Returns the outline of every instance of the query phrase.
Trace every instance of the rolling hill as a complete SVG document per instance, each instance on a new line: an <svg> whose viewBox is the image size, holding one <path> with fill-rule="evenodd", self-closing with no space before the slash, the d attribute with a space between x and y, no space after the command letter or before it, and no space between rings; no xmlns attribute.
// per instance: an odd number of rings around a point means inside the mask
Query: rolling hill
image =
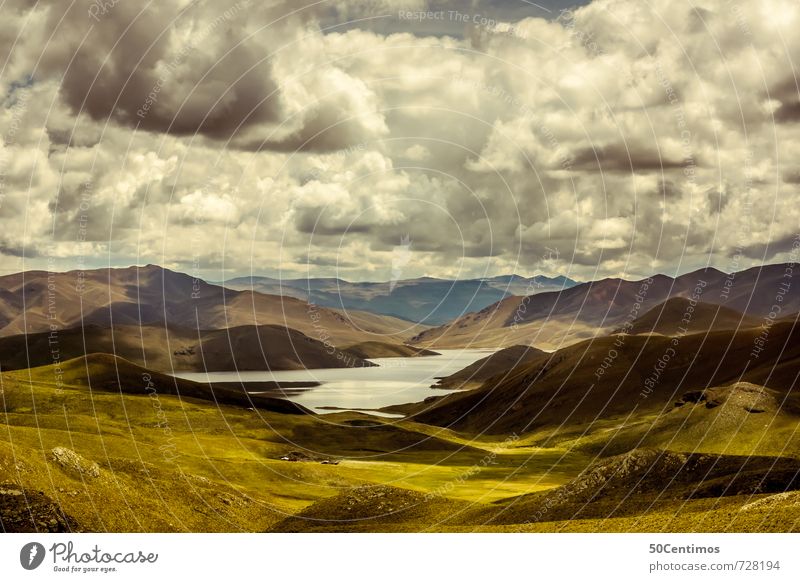
<svg viewBox="0 0 800 582"><path fill-rule="evenodd" d="M362 359L373 358L410 357L423 357L440 355L433 351L406 345L383 343L385 342L370 341L348 346L345 351Z"/></svg>
<svg viewBox="0 0 800 582"><path fill-rule="evenodd" d="M723 455L700 453L684 453L644 448L596 461L568 483L552 490L505 501L498 512L485 511L489 523L523 523L591 519L604 520L637 515L664 510L675 515L680 506L690 504L691 500L710 499L716 502L727 497L738 505L753 501L754 496L768 493L780 495L800 489L800 459L785 457ZM724 521L730 524L737 519L729 517ZM746 523L746 516L742 516L740 528Z"/></svg>
<svg viewBox="0 0 800 582"><path fill-rule="evenodd" d="M201 383L178 378L147 369L119 357L106 354L89 354L57 365L50 365L19 372L7 372L9 378L20 378L26 381L53 385L57 389L62 386L85 387L93 392L105 392L138 396L168 395L213 402L215 406L224 405L256 408L286 414L303 414L314 415L312 411L288 400L256 394L248 394L242 390L213 384ZM7 394L4 405L6 409L13 409L15 394Z"/></svg>
<svg viewBox="0 0 800 582"><path fill-rule="evenodd" d="M729 385L691 391L680 396L672 409L659 416L650 426L630 429L626 438L631 439L636 432L644 445L650 447L666 447L676 450L698 450L706 452L781 456L782 455L800 456L800 434L796 433L800 418L800 399L792 392L776 390L748 382L736 382Z"/></svg>
<svg viewBox="0 0 800 582"><path fill-rule="evenodd" d="M437 382L436 386L444 388L466 388L479 386L484 382L497 375L508 375L518 368L546 354L546 352L530 346L513 346L498 351L477 361L452 375L442 378Z"/></svg>
<svg viewBox="0 0 800 582"><path fill-rule="evenodd" d="M93 353L103 353L115 355L145 367L167 373L178 372L289 370L309 368L332 368L372 366L357 355L328 346L295 330L280 326L241 326L217 330L195 330L174 326L168 329L162 325L115 325L111 327L91 325L60 330L56 335L46 332L0 337L0 369L4 371L52 364L55 357L62 361Z"/></svg>
<svg viewBox="0 0 800 582"><path fill-rule="evenodd" d="M681 395L691 390L700 390L745 381L776 390L786 398L795 384L800 363L800 327L790 323L778 323L771 327L761 352L753 356L754 347L765 337L762 328L693 334L677 338L658 336L610 336L586 341L540 356L506 376L487 382L477 390L449 394L426 406L415 416L418 421L459 430L499 433L524 432L544 427L582 426L604 419L616 419L622 424L638 415L660 414L672 408Z"/></svg>
<svg viewBox="0 0 800 582"><path fill-rule="evenodd" d="M693 329L717 330L756 327L762 323L763 319L747 316L740 312L722 305L699 302L692 304L690 299L683 297L674 297L651 309L639 317L626 329L615 330L616 334L624 331L631 334L656 333L669 336L682 335L684 326L683 319L689 317L689 326Z"/></svg>

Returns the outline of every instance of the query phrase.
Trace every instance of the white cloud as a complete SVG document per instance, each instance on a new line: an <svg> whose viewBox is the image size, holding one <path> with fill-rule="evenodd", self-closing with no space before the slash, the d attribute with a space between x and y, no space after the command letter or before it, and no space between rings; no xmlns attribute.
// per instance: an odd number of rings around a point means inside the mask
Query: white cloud
<svg viewBox="0 0 800 582"><path fill-rule="evenodd" d="M86 251L111 250L115 261L167 262L177 268L200 258L207 269L249 270L251 263L269 270L304 267L297 257L313 255L328 275L339 257L340 277L375 277L403 235L414 240L414 260L406 267L407 276L527 272L541 268L581 276L649 273L657 265L684 271L709 260L724 269L738 250L753 260L780 260L785 254L780 242L797 229L800 143L800 97L793 75L800 52L800 6L790 0L753 3L704 0L690 6L667 1L598 0L559 22L530 18L514 23L515 35L488 31L472 37L431 36L396 18L397 2L342 2L325 11L296 3L251 6L226 17L211 3L200 3L180 17L180 3L163 3L137 18L131 4L119 3L93 29L90 48L77 46L88 26L85 3L70 11L51 1L31 11L24 2L1 8L0 45L9 63L0 86L4 99L0 117L3 178L0 246L4 271L19 269L23 251L29 267L42 267L49 252L70 268ZM380 34L377 21L322 32L319 27L385 14L404 31ZM136 109L161 77L165 84L148 116L137 118ZM76 244L81 222L89 229L86 245ZM549 247L559 249L559 261L546 260ZM25 108L13 105L27 91Z"/></svg>

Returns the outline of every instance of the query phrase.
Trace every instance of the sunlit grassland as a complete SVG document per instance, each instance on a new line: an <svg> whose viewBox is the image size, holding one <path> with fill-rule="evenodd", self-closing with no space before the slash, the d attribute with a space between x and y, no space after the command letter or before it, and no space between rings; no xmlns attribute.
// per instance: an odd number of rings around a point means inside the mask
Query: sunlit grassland
<svg viewBox="0 0 800 582"><path fill-rule="evenodd" d="M101 530L263 530L276 521L319 500L361 484L383 484L483 503L559 485L582 469L577 463L569 472L550 470L560 451L522 450L498 439L476 439L416 423L345 413L316 417L265 412L166 395L144 396L90 390L79 373L70 372L62 386L49 381L51 372L46 368L2 374L3 410L0 423L0 480L25 483L60 502L67 513L79 515L86 528ZM101 477L94 478L65 469L54 462L50 450L65 446L101 468ZM289 451L300 451L316 458L339 459L339 465L278 460Z"/></svg>
<svg viewBox="0 0 800 582"><path fill-rule="evenodd" d="M748 455L798 455L797 423L782 413L747 414L734 424L720 410L687 407L659 415L604 419L594 423L501 436L465 434L421 423L345 412L319 416L270 412L163 394L139 395L90 388L85 377L108 370L83 370L72 365L57 386L51 367L0 374L0 479L47 494L89 531L266 531L291 516L321 504L329 516L348 517L347 507L338 508L335 501L357 487L389 486L396 489L374 501L376 510L396 492L412 492L432 501L405 521L399 518L378 524L368 520L353 525L364 531L478 530L500 531L792 531L800 521L800 502L794 498L767 499L772 505L744 507L763 496L742 496L684 501L660 501L640 516L549 521L546 514L531 522L532 505L515 506L515 499L566 485L595 460L643 446L669 450ZM100 468L98 477L54 461L52 449L64 446ZM486 525L500 510L512 516L515 525ZM309 456L309 461L289 462L279 458L294 450ZM120 374L124 382L141 381L134 375Z"/></svg>

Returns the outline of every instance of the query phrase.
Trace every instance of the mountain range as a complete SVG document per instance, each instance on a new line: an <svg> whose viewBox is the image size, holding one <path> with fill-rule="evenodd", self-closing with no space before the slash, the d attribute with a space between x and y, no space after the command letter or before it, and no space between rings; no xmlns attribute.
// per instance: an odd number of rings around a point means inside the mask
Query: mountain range
<svg viewBox="0 0 800 582"><path fill-rule="evenodd" d="M800 332L797 326L798 291L791 284L791 265L772 265L729 275L709 269L673 278L660 275L637 281L609 279L521 296L510 296L435 328L382 314L328 307L294 297L227 288L152 266L67 273L28 272L0 278L0 410L8 439L0 441L0 528L9 531L476 531L609 531L706 531L794 531L800 521L799 439L800 401L795 389L800 367ZM323 415L284 399L291 390L326 389L315 382L198 382L170 375L174 371L295 369L370 365L368 358L401 357L399 369L433 355L428 346L508 345L439 380L426 399L374 410L335 410ZM346 390L370 393L377 368Z"/></svg>
<svg viewBox="0 0 800 582"><path fill-rule="evenodd" d="M44 271L31 271L0 277L0 337L24 333L50 332L54 325L58 329L94 324L105 327L112 325L159 325L200 330L221 329L242 326L276 325L298 330L315 339L337 345L353 344L370 339L399 344L421 327L400 319L352 310L345 313L289 297L270 295L252 291L238 291L211 284L192 276L153 265L141 267L113 268L52 273Z"/></svg>
<svg viewBox="0 0 800 582"><path fill-rule="evenodd" d="M368 357L412 355L409 345L419 349L530 346L550 351L611 333L682 335L694 332L752 328L792 319L800 308L800 285L791 286L791 264L775 264L731 274L708 268L675 277L659 275L636 281L612 278L580 284L563 277L549 279L509 276L467 281L454 281L426 278L388 283L351 283L337 279L279 281L265 278L246 279L259 289L231 289L153 265L56 273L33 271L0 277L0 337L3 350L0 364L10 369L53 362L49 334L58 330L62 360L94 352L115 353L136 363L164 371L284 369L349 366ZM383 313L393 305L407 318L413 312L419 320L442 317L493 297L503 297L490 305L433 328ZM301 283L310 289L309 300L261 292L291 290L301 295ZM510 289L528 291L537 283L536 292L525 296L508 295ZM321 299L340 308L321 305ZM358 344L353 354L345 350ZM355 305L378 312L354 309Z"/></svg>
<svg viewBox="0 0 800 582"><path fill-rule="evenodd" d="M519 344L527 344L546 349L556 349L582 340L607 334L635 321L647 312L672 298L686 298L693 303L720 306L716 318L724 318L731 326L732 310L742 314L740 327L791 317L800 310L800 284L791 282L793 264L773 264L728 274L712 268L702 269L673 278L662 274L635 281L613 278L578 284L558 292L545 292L523 297L508 297L473 313L468 313L446 324L422 332L410 340L412 344L430 348L483 347L503 347ZM693 312L687 314L686 331L706 329L715 319L708 320L708 309L699 321ZM673 304L662 319L667 319L674 309Z"/></svg>
<svg viewBox="0 0 800 582"><path fill-rule="evenodd" d="M277 325L239 326L222 329L200 330L154 324L137 325L117 324L110 326L90 324L61 330L54 336L45 332L0 337L0 370L13 370L52 364L56 355L61 362L94 353L113 354L140 366L165 373L186 372L289 370L316 368L366 367L373 365L361 358L359 354L326 346L323 342L292 329ZM397 349L412 349L398 344Z"/></svg>
<svg viewBox="0 0 800 582"><path fill-rule="evenodd" d="M258 276L233 278L220 283L229 289L258 291L262 293L293 297L322 306L345 310L361 310L431 325L443 324L469 312L480 310L509 296L522 295L567 289L576 285L575 281L564 276L548 277L541 275L526 277L515 275L506 275L489 278L454 280L426 277L405 280L381 282L351 282L335 278L281 279Z"/></svg>

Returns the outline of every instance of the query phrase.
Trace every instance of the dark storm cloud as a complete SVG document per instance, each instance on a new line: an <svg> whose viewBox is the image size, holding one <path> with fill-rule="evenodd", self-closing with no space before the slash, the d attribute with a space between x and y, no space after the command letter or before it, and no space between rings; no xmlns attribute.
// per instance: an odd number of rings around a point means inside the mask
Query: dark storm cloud
<svg viewBox="0 0 800 582"><path fill-rule="evenodd" d="M698 7L692 7L689 11L687 16L689 24L688 27L689 31L696 33L701 33L707 29L709 21L714 18L714 13L708 10Z"/></svg>
<svg viewBox="0 0 800 582"><path fill-rule="evenodd" d="M770 261L778 255L785 253L790 253L793 249L797 239L797 233L792 233L778 239L763 243L752 244L743 248L741 252L746 257L759 260Z"/></svg>
<svg viewBox="0 0 800 582"><path fill-rule="evenodd" d="M88 135L76 132L74 127L64 128L47 127L46 129L52 151L63 151L67 147L77 146L82 147L92 147L96 145L100 142L100 136L99 132L94 135Z"/></svg>
<svg viewBox="0 0 800 582"><path fill-rule="evenodd" d="M659 184L656 192L657 195L669 200L680 198L682 195L682 191L679 185L675 184L675 182L668 180L659 180Z"/></svg>
<svg viewBox="0 0 800 582"><path fill-rule="evenodd" d="M330 152L364 139L366 128L357 120L350 120L354 113L351 101L324 101L308 106L300 116L288 109L280 82L275 79L272 55L277 51L299 49L297 31L330 9L308 0L266 6L251 0L240 0L226 4L196 1L180 9L176 2L153 2L146 5L124 1L97 12L98 3L82 0L71 6L53 1L49 4L47 27L53 40L45 46L42 61L36 73L37 80L59 78L61 97L74 113L84 113L97 121L111 121L122 126L178 136L199 136L218 141L227 140L230 147L252 151L256 150ZM52 137L64 142L67 137L55 130ZM293 125L284 128L283 124L291 118Z"/></svg>
<svg viewBox="0 0 800 582"><path fill-rule="evenodd" d="M800 121L800 100L791 102L783 103L775 112L775 117L778 122L787 123L794 123Z"/></svg>
<svg viewBox="0 0 800 582"><path fill-rule="evenodd" d="M295 262L302 264L306 264L323 267L329 267L350 268L359 266L358 263L353 262L342 259L338 256L330 257L315 255L302 255L302 254L295 257Z"/></svg>
<svg viewBox="0 0 800 582"><path fill-rule="evenodd" d="M201 134L213 138L225 138L254 124L279 120L280 108L277 87L271 78L269 60L251 43L240 44L241 37L236 32L250 3L243 0L217 12L203 3L195 3L179 11L173 3L150 3L145 10L134 2L119 2L95 20L87 12L94 3L80 2L63 11L59 2L50 5L49 23L56 39L46 48L43 69L52 74L63 73L61 95L74 112L85 112L96 120L110 119L123 125L179 135ZM187 21L193 22L191 36L183 42L176 40L175 25L187 26Z"/></svg>
<svg viewBox="0 0 800 582"><path fill-rule="evenodd" d="M300 233L324 236L339 236L368 233L372 231L373 225L362 222L354 221L351 216L334 216L325 208L304 208L297 211L294 222L295 229Z"/></svg>
<svg viewBox="0 0 800 582"><path fill-rule="evenodd" d="M586 147L578 149L572 156L572 168L579 171L594 172L632 172L661 170L681 168L687 164L684 160L668 157L649 146L644 147L631 143L626 144L612 144L596 147Z"/></svg>
<svg viewBox="0 0 800 582"><path fill-rule="evenodd" d="M794 166L796 167L791 167L784 170L782 176L783 182L790 184L800 184L800 167Z"/></svg>
<svg viewBox="0 0 800 582"><path fill-rule="evenodd" d="M781 123L794 123L800 121L800 81L793 75L774 86L769 95L770 98L779 100L781 104L774 113L775 119Z"/></svg>
<svg viewBox="0 0 800 582"><path fill-rule="evenodd" d="M297 131L279 139L250 140L242 148L252 151L269 150L280 152L336 152L354 144L359 144L364 138L363 128L356 119L351 118L347 113L334 107L323 105L312 109L306 113L302 127Z"/></svg>
<svg viewBox="0 0 800 582"><path fill-rule="evenodd" d="M730 198L727 192L724 192L717 189L711 189L706 193L709 206L709 210L711 214L717 214L722 212L729 202Z"/></svg>
<svg viewBox="0 0 800 582"><path fill-rule="evenodd" d="M21 245L13 243L9 243L8 241L0 241L0 254L11 257L20 257L35 258L40 256L39 252L35 247L28 245Z"/></svg>

